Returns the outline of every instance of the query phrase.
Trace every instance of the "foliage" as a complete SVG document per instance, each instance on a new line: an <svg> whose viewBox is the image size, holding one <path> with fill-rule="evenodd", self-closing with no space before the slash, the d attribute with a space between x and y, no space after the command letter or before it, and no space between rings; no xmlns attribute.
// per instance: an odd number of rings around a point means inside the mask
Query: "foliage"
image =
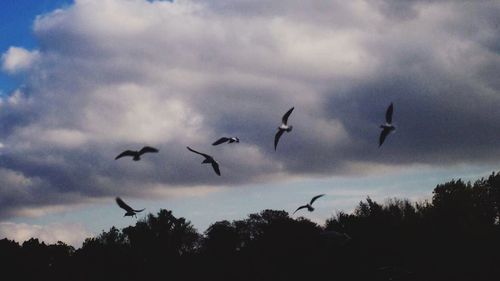
<svg viewBox="0 0 500 281"><path fill-rule="evenodd" d="M93 238L86 239L81 248L76 250L60 241L50 246L33 238L21 244L5 239L0 240L0 260L6 276L17 276L15 280L103 280L107 279L136 280L300 280L309 279L356 280L366 279L391 280L496 280L500 270L497 265L500 260L500 174L494 173L487 178L480 179L473 183L455 180L436 186L431 200L413 203L406 199L390 198L380 205L369 197L359 203L353 213L340 212L333 216L322 227L302 217L294 219L285 211L265 210L241 220L215 222L201 235L185 218L176 218L169 210L160 210L156 215L150 214L132 226L120 230L114 227Z"/></svg>

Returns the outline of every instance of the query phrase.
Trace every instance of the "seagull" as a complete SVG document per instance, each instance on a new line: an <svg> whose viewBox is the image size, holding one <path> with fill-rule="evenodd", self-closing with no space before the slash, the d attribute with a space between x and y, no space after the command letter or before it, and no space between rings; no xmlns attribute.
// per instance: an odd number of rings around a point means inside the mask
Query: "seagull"
<svg viewBox="0 0 500 281"><path fill-rule="evenodd" d="M311 199L310 203L301 206L296 209L292 215L296 213L298 210L302 209L307 208L309 212L315 211L314 210L314 208L312 206L313 202L319 198L325 195L326 194L322 194L315 196Z"/></svg>
<svg viewBox="0 0 500 281"><path fill-rule="evenodd" d="M155 148L147 146L144 146L141 150L137 151L127 150L121 153L117 156L116 155L115 160L127 156L132 156L134 161L138 161L141 159L140 156L145 153L155 153L159 152L159 150Z"/></svg>
<svg viewBox="0 0 500 281"><path fill-rule="evenodd" d="M115 198L116 202L120 208L124 209L127 212L123 215L126 216L132 216L136 217L136 213L144 211L146 209L136 210L132 209L131 207L124 202L121 198L117 197Z"/></svg>
<svg viewBox="0 0 500 281"><path fill-rule="evenodd" d="M393 125L392 125L393 105L393 103L391 103L387 109L386 114L386 123L379 126L383 129L382 130L379 139L379 148L383 143L388 134L395 130L395 126Z"/></svg>
<svg viewBox="0 0 500 281"><path fill-rule="evenodd" d="M292 131L293 126L289 125L287 125L288 119L288 118L294 109L294 107L293 107L287 111L283 116L282 119L282 123L278 128L278 130L275 136L274 145L275 151L277 147L277 145L278 143L280 138L285 131L288 132Z"/></svg>
<svg viewBox="0 0 500 281"><path fill-rule="evenodd" d="M213 143L211 144L215 146L221 144L225 142L232 143L234 142L239 143L239 138L235 137L223 137Z"/></svg>
<svg viewBox="0 0 500 281"><path fill-rule="evenodd" d="M216 174L219 176L221 175L219 168L218 162L211 156L194 150L189 147L186 148L189 150L197 154L201 155L205 157L205 160L201 163L204 164L210 163L212 166Z"/></svg>

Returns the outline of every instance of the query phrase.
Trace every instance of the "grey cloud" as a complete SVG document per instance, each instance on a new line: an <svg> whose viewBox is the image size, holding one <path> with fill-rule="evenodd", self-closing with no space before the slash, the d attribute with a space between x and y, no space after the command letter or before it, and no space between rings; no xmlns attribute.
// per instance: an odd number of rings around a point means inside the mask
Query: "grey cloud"
<svg viewBox="0 0 500 281"><path fill-rule="evenodd" d="M18 186L19 192L13 192L14 181L0 185L0 218L12 216L21 208L42 208L53 205L72 204L105 197L124 196L153 197L157 189L186 188L201 186L233 186L284 178L291 175L303 177L361 173L364 164L393 165L432 164L439 165L466 162L495 161L500 151L495 139L500 125L497 70L500 66L498 51L499 33L495 13L500 5L487 1L475 4L444 1L415 1L405 4L396 1L328 1L233 1L174 1L77 1L73 6L37 18L33 28L40 44L37 66L29 70L21 101L16 104L3 102L0 108L2 153L0 168L23 177L33 186ZM389 102L395 103L396 134L390 136L382 148L376 147L380 125ZM160 154L149 155L137 163L126 159L112 160L123 149L136 149L146 144L160 148ZM289 120L295 129L283 137L276 153L273 148L273 138L283 113L294 105L295 109ZM213 155L220 163L223 177L216 177L198 156L186 150L187 145ZM241 144L212 147L211 142L223 135L240 136ZM465 12L463 4L472 8Z"/></svg>

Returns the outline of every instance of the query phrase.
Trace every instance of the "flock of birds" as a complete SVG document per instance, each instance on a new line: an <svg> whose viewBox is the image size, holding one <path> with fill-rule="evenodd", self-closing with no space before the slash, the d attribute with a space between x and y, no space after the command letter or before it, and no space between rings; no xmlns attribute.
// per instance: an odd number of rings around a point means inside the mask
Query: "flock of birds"
<svg viewBox="0 0 500 281"><path fill-rule="evenodd" d="M379 137L379 147L382 145L386 138L391 132L395 131L395 127L392 123L393 107L393 103L391 103L386 110L385 118L386 122L379 126L382 130ZM278 143L284 132L288 133L292 131L293 126L288 125L288 119L295 107L292 107L283 115L281 124L277 129L274 140L274 148L276 151ZM116 160L127 156L132 157L132 161L139 161L144 153L158 153L159 149L149 146L145 146L138 151L130 150L124 151L114 158ZM218 162L210 155L197 151L187 146L188 150L205 158L202 162L202 164L211 164L214 171L219 177L221 174ZM132 216L136 217L136 213L144 211L146 209L136 210L125 203L121 198L117 197L116 202L120 208L124 209L126 212L123 216ZM292 215L298 211L306 208L310 212L314 211L312 204L319 198L324 196L326 194L321 194L313 197L308 204L302 205L295 210ZM215 146L225 143L239 143L239 137L222 137L211 144Z"/></svg>

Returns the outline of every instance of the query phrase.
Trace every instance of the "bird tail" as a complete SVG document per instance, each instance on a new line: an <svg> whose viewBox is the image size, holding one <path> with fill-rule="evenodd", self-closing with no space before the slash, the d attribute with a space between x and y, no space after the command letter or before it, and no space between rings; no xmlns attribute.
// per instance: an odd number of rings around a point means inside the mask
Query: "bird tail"
<svg viewBox="0 0 500 281"><path fill-rule="evenodd" d="M289 126L287 130L285 131L290 132L291 132L293 128L293 126Z"/></svg>

